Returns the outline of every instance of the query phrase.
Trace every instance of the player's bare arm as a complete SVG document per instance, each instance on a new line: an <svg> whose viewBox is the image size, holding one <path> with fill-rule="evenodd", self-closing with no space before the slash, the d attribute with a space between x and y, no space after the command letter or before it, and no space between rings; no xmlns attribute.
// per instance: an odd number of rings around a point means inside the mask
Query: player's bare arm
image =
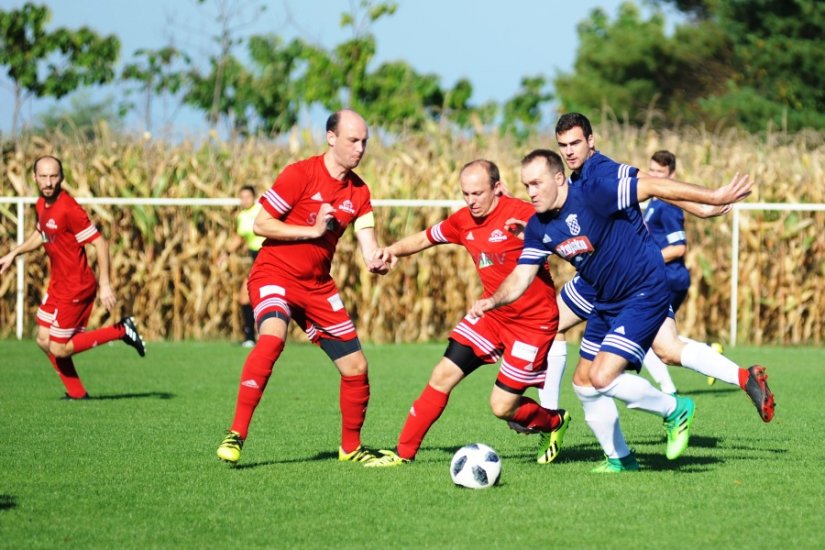
<svg viewBox="0 0 825 550"><path fill-rule="evenodd" d="M99 296L102 304L108 311L112 311L116 302L116 298L111 286L110 273L110 265L109 246L103 235L99 236L91 243L95 248L98 267Z"/></svg>
<svg viewBox="0 0 825 550"><path fill-rule="evenodd" d="M6 271L10 266L18 255L30 252L40 247L42 243L42 239L38 231L33 231L25 241L18 246L13 248L11 251L0 259L0 274Z"/></svg>
<svg viewBox="0 0 825 550"><path fill-rule="evenodd" d="M308 226L289 224L275 218L264 208L256 216L253 227L253 231L256 235L277 240L290 241L310 240L321 237L327 229L327 224L333 217L334 208L328 203L323 203L320 207L314 224Z"/></svg>
<svg viewBox="0 0 825 550"><path fill-rule="evenodd" d="M475 302L468 312L471 317L478 318L483 316L485 312L513 302L523 295L536 276L540 266L527 264L519 264L515 268L501 284L492 296L480 299Z"/></svg>
<svg viewBox="0 0 825 550"><path fill-rule="evenodd" d="M508 218L505 223L505 229L515 236L522 240L524 239L524 230L527 224L527 221L514 218Z"/></svg>
<svg viewBox="0 0 825 550"><path fill-rule="evenodd" d="M683 245L672 245L664 247L661 251L664 261L666 264L685 256L687 247Z"/></svg>
<svg viewBox="0 0 825 550"><path fill-rule="evenodd" d="M376 235L373 227L365 227L355 231L355 235L364 261L367 265L370 272L384 275L390 271L392 264L392 257L386 254L386 249L381 249L378 245Z"/></svg>
<svg viewBox="0 0 825 550"><path fill-rule="evenodd" d="M752 182L747 174L742 176L737 173L728 185L716 189L712 189L690 183L678 181L666 178L650 177L638 178L637 197L639 202L646 200L654 196L666 200L683 200L712 205L728 205L742 200L750 194Z"/></svg>

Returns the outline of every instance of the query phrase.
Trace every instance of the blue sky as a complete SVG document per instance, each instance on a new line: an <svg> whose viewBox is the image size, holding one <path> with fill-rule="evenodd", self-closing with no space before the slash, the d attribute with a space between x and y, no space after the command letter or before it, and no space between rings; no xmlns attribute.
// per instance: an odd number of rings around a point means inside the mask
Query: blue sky
<svg viewBox="0 0 825 550"><path fill-rule="evenodd" d="M451 86L460 78L468 78L474 85L473 102L503 101L515 95L523 76L546 75L550 81L560 71L570 71L578 45L576 27L595 7L601 7L613 18L622 0L509 0L399 0L396 13L377 22L372 28L377 40L376 62L404 59L420 72L438 74L443 86ZM208 39L219 30L213 18L220 0L208 0L201 6L194 0L52 0L45 3L54 13L49 28L89 26L101 34L116 34L122 41L121 61L130 59L138 48L158 48L171 42L190 53L195 61L203 60L217 47ZM340 15L359 0L278 0L266 2L224 0L229 4L266 5L265 11L259 14L248 8L238 12L239 35L274 33L288 39L299 36L329 48L351 36L351 31L339 28ZM200 115L185 108L177 110L170 122L179 132L196 132L206 127ZM11 125L13 96L4 72L0 77L0 130L7 131ZM55 100L37 100L28 102L23 111L23 119L30 122L39 112L55 104ZM22 7L24 0L0 0L0 8L6 10ZM125 91L119 86L112 86L102 92L118 99ZM129 128L142 129L142 124L136 116L129 119ZM167 117L172 115L174 105L167 105ZM304 124L315 125L310 116ZM161 119L160 107L154 118Z"/></svg>

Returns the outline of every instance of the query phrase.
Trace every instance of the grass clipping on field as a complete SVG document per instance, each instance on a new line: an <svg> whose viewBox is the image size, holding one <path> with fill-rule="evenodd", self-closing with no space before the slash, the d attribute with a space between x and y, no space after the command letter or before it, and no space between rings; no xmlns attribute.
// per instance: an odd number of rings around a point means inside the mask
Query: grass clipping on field
<svg viewBox="0 0 825 550"><path fill-rule="evenodd" d="M119 299L113 319L127 312L136 314L148 339L241 338L240 314L235 295L242 289L250 263L241 253L222 265L217 261L234 231L233 208L182 207L91 207L86 208L111 243L113 283ZM30 196L38 194L29 169L37 155L53 154L62 158L66 176L65 186L75 197L235 197L241 185L252 184L262 193L287 164L324 151L325 143L297 130L283 145L264 140L183 142L177 144L108 134L104 131L93 142L58 136L49 142L32 137L2 155L0 196ZM769 342L822 342L825 310L825 213L752 211L741 213L739 303L739 341L757 344ZM766 134L759 137L733 131L714 133L692 129L664 133L607 123L596 128L598 149L617 160L645 168L654 150L669 149L678 155L678 179L717 187L728 182L735 172L749 172L756 180L752 202L824 203L825 146L820 134ZM469 256L460 246L437 246L415 257L402 259L394 272L383 278L367 273L351 230L340 241L332 271L362 339L377 342L414 342L444 338L482 291ZM369 185L374 199L461 199L456 173L469 159L486 158L496 162L509 189L516 196L525 197L517 174L521 156L535 147L554 147L553 135L537 135L521 146L492 134L465 137L434 131L396 137L384 143L374 137L358 172ZM678 318L681 332L697 339L728 339L731 283L731 216L703 221L687 215L688 263L694 281ZM386 244L430 226L450 214L449 208L376 208L378 242ZM27 333L33 329L35 312L46 286L47 260L41 250L26 257L25 318ZM0 336L14 334L15 268L0 276ZM0 239L7 248L16 240L17 215L13 205L0 205ZM554 257L550 262L558 288L571 277L572 269ZM97 306L89 323L92 328L106 321L106 311ZM34 229L34 208L26 208L26 233Z"/></svg>

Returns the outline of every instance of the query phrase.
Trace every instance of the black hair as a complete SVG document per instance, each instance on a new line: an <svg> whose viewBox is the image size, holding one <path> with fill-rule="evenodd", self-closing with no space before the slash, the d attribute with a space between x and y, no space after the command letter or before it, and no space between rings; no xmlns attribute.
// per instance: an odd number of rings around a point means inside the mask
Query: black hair
<svg viewBox="0 0 825 550"><path fill-rule="evenodd" d="M560 134L579 126L582 130L585 138L589 138L593 133L591 124L588 118L582 114L573 112L574 113L567 113L561 116L558 121L555 128L555 133Z"/></svg>

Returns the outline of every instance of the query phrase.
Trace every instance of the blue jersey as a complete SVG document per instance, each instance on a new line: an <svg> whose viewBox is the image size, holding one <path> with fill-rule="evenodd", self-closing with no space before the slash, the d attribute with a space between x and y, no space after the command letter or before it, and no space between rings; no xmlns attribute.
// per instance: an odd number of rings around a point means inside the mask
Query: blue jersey
<svg viewBox="0 0 825 550"><path fill-rule="evenodd" d="M684 214L681 208L658 199L652 198L645 211L645 222L655 245L661 250L669 246L687 244L684 228ZM674 291L686 290L690 285L690 275L685 265L684 257L680 257L666 264L667 276L670 289Z"/></svg>
<svg viewBox="0 0 825 550"><path fill-rule="evenodd" d="M524 247L518 263L541 265L548 256L555 253L573 265L582 279L595 288L597 304L615 304L642 292L667 292L665 268L661 254L652 241L646 229L640 233L633 212L638 212L637 180L634 176L620 179L584 179L568 187L568 196L562 207L557 211L533 215L526 225Z"/></svg>

